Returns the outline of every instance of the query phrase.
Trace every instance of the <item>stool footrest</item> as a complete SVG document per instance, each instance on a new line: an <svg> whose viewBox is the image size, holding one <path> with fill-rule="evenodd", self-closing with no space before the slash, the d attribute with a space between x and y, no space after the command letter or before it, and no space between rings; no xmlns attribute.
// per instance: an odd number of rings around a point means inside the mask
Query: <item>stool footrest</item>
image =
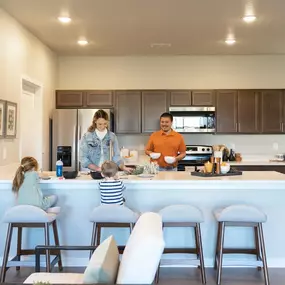
<svg viewBox="0 0 285 285"><path fill-rule="evenodd" d="M223 248L223 254L251 254L256 255L256 249L239 248Z"/></svg>
<svg viewBox="0 0 285 285"><path fill-rule="evenodd" d="M160 263L160 267L196 267L200 265L200 260L195 258L191 259L186 258L178 259L162 258Z"/></svg>
<svg viewBox="0 0 285 285"><path fill-rule="evenodd" d="M165 248L163 253L183 253L196 254L197 252L196 248Z"/></svg>

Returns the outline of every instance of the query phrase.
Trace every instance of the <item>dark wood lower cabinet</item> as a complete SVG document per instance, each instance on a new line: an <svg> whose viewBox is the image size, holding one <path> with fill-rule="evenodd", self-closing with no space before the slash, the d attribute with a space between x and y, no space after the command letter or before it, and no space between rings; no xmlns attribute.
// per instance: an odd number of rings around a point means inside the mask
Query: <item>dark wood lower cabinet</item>
<svg viewBox="0 0 285 285"><path fill-rule="evenodd" d="M285 174L285 165L283 166L279 166L261 165L240 165L236 166L233 166L231 167L240 171L274 171Z"/></svg>

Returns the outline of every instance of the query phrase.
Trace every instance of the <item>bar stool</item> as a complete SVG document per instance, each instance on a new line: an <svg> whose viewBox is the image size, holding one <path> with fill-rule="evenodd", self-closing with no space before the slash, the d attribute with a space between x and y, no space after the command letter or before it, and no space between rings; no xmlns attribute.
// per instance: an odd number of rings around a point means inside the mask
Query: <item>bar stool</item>
<svg viewBox="0 0 285 285"><path fill-rule="evenodd" d="M91 214L90 220L93 224L93 227L91 241L91 246L98 246L101 242L101 228L129 228L131 234L134 225L139 218L139 214L133 211L127 207L121 205L111 204L110 205L102 204L94 209ZM90 259L93 253L93 249L90 253ZM122 253L121 249L119 253Z"/></svg>
<svg viewBox="0 0 285 285"><path fill-rule="evenodd" d="M165 248L163 253L178 253L195 254L197 255L196 265L198 259L198 266L200 270L202 282L204 285L206 282L206 276L205 271L203 251L201 233L200 225L204 220L203 213L197 208L193 206L187 205L172 205L164 208L159 211L160 216L161 214L163 224L163 228L168 227L189 227L194 229L195 241L195 248ZM159 271L160 267L168 267L160 264L156 276L156 283L160 282L159 281ZM188 264L187 268L193 266L193 264ZM186 266L183 264L184 268Z"/></svg>
<svg viewBox="0 0 285 285"><path fill-rule="evenodd" d="M4 254L1 271L0 279L0 283L4 283L6 274L6 271L11 267L15 265L17 270L20 270L20 266L31 266L31 264L26 261L21 261L21 256L26 255L31 255L35 254L35 249L22 249L22 228L44 228L45 238L45 245L50 245L49 226L51 225L53 229L55 245L59 245L59 241L56 220L57 214L48 213L41 209L37 207L28 205L19 205L13 207L6 211L5 216L4 214L3 222L8 223L8 227L6 240ZM58 262L59 270L62 270L62 264L60 251L51 251L47 250L45 253L46 257L46 271L50 272L51 268ZM17 255L9 261L8 260L9 253L10 249L13 230L15 228L17 228L18 235L17 236ZM50 255L55 255L55 257L50 263Z"/></svg>
<svg viewBox="0 0 285 285"><path fill-rule="evenodd" d="M217 274L217 284L221 284L221 280L223 261L223 254L252 254L256 255L258 265L263 267L264 279L266 285L269 285L269 279L266 256L264 239L263 232L262 223L266 222L267 218L266 214L254 207L246 205L233 205L222 209L218 209L214 211L214 215L218 223L218 227L216 249L215 263L214 268L218 269ZM239 249L231 248L224 248L224 243L225 227L251 227L254 229L255 241L255 248L251 249L247 248L237 248Z"/></svg>

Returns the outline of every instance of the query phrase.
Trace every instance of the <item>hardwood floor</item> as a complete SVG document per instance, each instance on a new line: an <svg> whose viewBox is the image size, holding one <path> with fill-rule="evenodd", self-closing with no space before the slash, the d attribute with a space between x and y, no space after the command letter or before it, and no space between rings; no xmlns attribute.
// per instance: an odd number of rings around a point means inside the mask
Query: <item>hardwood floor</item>
<svg viewBox="0 0 285 285"><path fill-rule="evenodd" d="M201 285L200 273L198 269L190 268L162 268L160 272L160 285L173 285L171 284L180 285ZM264 284L263 273L259 272L255 269L241 268L235 269L227 268L223 270L222 285L259 285ZM34 273L34 268L22 268L18 273L13 267L7 271L6 279L5 282L10 283L20 283L24 281L33 271ZM280 285L285 284L285 268L271 268L269 270L271 285ZM211 268L206 268L207 280L207 285L212 285L216 284L215 280L216 272ZM84 268L74 267L68 267L64 268L64 272L75 272L77 273L84 272Z"/></svg>

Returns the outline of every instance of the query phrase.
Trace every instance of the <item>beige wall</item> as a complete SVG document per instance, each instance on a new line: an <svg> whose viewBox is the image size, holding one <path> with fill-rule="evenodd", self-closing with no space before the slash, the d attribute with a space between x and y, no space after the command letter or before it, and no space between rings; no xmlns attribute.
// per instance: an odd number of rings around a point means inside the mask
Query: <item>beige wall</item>
<svg viewBox="0 0 285 285"><path fill-rule="evenodd" d="M146 89L173 88L195 88L199 89L208 88L285 88L285 56L180 56L167 57L59 57L59 75L58 88L63 89L77 89L81 88L96 89L109 89L113 88L122 89L142 88Z"/></svg>
<svg viewBox="0 0 285 285"><path fill-rule="evenodd" d="M0 91L0 99L12 101L19 104L21 92L21 77L26 76L42 84L43 86L43 119L43 128L44 132L43 139L43 150L44 154L43 161L46 168L48 164L48 125L49 115L54 105L54 92L57 76L57 56L48 48L26 30L4 11L0 8ZM17 138L13 140L4 140L0 139L0 165L3 165L19 161L19 129ZM6 148L7 154L7 158L3 160L3 152ZM22 107L18 104L18 116Z"/></svg>

